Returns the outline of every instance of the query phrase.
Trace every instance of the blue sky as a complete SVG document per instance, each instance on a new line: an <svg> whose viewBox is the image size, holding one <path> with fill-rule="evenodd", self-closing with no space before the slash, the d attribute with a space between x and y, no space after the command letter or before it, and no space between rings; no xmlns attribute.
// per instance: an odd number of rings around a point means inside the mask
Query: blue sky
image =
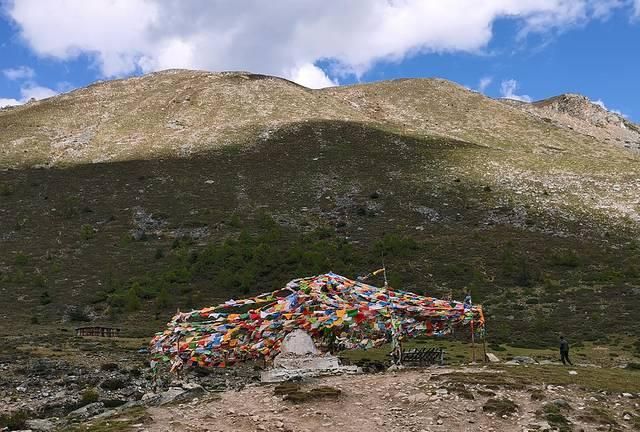
<svg viewBox="0 0 640 432"><path fill-rule="evenodd" d="M580 93L640 122L640 2L617 0L543 0L536 2L500 0L476 0L486 4L482 11L473 11L474 1L452 0L448 11L431 1L399 0L392 6L375 0L353 0L368 9L349 20L349 9L336 13L329 0L322 3L303 0L271 17L270 24L262 21L264 2L243 9L224 1L192 2L188 8L182 3L147 0L95 0L84 4L79 0L0 0L0 104L21 103L33 96L37 99L92 83L97 80L135 75L172 66L213 70L243 70L280 75L313 87L407 77L443 77L495 97L505 96L536 100L567 92Z"/></svg>

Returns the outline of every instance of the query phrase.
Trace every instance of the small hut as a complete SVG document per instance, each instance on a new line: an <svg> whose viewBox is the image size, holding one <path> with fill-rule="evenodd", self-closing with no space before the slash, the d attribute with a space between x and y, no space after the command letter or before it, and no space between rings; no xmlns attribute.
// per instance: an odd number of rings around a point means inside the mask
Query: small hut
<svg viewBox="0 0 640 432"><path fill-rule="evenodd" d="M83 327L79 327L75 329L76 333L76 336L87 337L107 337L109 338L114 337L118 337L120 333L120 328L107 327L99 326L87 326Z"/></svg>

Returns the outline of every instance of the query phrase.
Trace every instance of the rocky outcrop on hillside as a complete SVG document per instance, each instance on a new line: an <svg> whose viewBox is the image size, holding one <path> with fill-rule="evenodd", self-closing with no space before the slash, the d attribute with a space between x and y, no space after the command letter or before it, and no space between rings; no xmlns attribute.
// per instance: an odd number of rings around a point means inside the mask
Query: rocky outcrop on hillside
<svg viewBox="0 0 640 432"><path fill-rule="evenodd" d="M640 152L640 126L631 122L619 113L610 111L600 102L594 102L585 96L577 94L565 94L532 103L519 103L507 102L512 106L516 107L559 127L568 129L583 135L586 135L601 142L618 145L635 152Z"/></svg>

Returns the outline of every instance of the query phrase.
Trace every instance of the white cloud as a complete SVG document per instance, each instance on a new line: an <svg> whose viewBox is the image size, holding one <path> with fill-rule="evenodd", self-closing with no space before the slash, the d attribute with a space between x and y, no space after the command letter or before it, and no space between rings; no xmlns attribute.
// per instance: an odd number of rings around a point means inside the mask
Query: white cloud
<svg viewBox="0 0 640 432"><path fill-rule="evenodd" d="M634 0L634 16L636 17L640 17L640 0Z"/></svg>
<svg viewBox="0 0 640 432"><path fill-rule="evenodd" d="M20 101L12 98L0 98L0 108L4 108L4 107L21 105L23 102Z"/></svg>
<svg viewBox="0 0 640 432"><path fill-rule="evenodd" d="M21 95L23 100L26 101L33 99L39 100L51 97L56 95L60 92L58 92L49 88L33 84L29 84L21 88Z"/></svg>
<svg viewBox="0 0 640 432"><path fill-rule="evenodd" d="M27 66L21 66L14 68L10 68L2 70L2 72L6 78L13 81L14 80L30 79L34 77L35 73L33 69Z"/></svg>
<svg viewBox="0 0 640 432"><path fill-rule="evenodd" d="M57 91L43 86L40 86L32 82L28 82L21 87L20 92L21 96L19 100L12 98L0 98L0 108L11 106L15 106L23 104L33 99L38 100L45 99L60 94Z"/></svg>
<svg viewBox="0 0 640 432"><path fill-rule="evenodd" d="M623 113L619 110L608 108L605 104L601 99L597 99L599 100L592 101L592 103L599 106L605 110L609 112L613 113L625 118L629 117Z"/></svg>
<svg viewBox="0 0 640 432"><path fill-rule="evenodd" d="M310 63L307 63L291 71L287 74L292 80L304 86L311 88L321 88L334 86L338 85L337 81L332 81L322 69Z"/></svg>
<svg viewBox="0 0 640 432"><path fill-rule="evenodd" d="M524 102L531 102L532 98L527 95L521 95L515 94L519 86L518 82L513 79L509 79L511 80L506 80L502 81L501 86L501 95L503 98L521 101Z"/></svg>
<svg viewBox="0 0 640 432"><path fill-rule="evenodd" d="M514 20L520 24L524 33L561 30L606 16L607 12L620 5L617 0L352 0L280 0L275 2L260 0L230 1L222 0L59 0L50 3L38 0L5 0L7 14L17 25L24 40L37 54L67 60L83 54L91 56L103 75L108 77L125 75L139 70L146 72L170 68L193 68L209 70L240 70L279 75L321 86L334 84L328 76L317 68L317 61L328 60L333 66L330 71L334 78L345 72L359 76L379 61L398 61L421 52L481 52L491 40L493 23L500 18Z"/></svg>
<svg viewBox="0 0 640 432"><path fill-rule="evenodd" d="M493 78L489 76L487 76L481 78L478 85L478 89L481 93L485 93L484 92L489 85L493 82Z"/></svg>

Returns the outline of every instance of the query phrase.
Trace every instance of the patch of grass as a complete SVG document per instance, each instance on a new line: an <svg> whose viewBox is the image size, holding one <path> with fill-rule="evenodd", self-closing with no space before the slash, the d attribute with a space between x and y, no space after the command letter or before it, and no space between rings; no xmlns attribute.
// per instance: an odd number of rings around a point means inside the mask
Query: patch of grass
<svg viewBox="0 0 640 432"><path fill-rule="evenodd" d="M99 394L96 388L88 388L82 392L81 397L79 403L82 406L87 405L91 403L97 402L99 399Z"/></svg>
<svg viewBox="0 0 640 432"><path fill-rule="evenodd" d="M485 402L482 408L484 412L489 412L494 413L499 416L507 415L508 416L517 412L518 410L518 405L510 399L504 398L491 398Z"/></svg>
<svg viewBox="0 0 640 432"><path fill-rule="evenodd" d="M531 400L538 401L543 400L547 397L546 396L543 390L536 389L532 391L530 395Z"/></svg>
<svg viewBox="0 0 640 432"><path fill-rule="evenodd" d="M132 426L136 424L144 424L149 422L151 418L143 407L137 407L125 411L107 419L103 419L96 421L92 421L77 425L70 425L64 430L71 432L126 432L130 431Z"/></svg>
<svg viewBox="0 0 640 432"><path fill-rule="evenodd" d="M520 380L525 380L529 382L543 382L555 385L576 385L586 390L592 391L629 392L633 393L640 392L640 372L627 370L618 368L576 368L578 375L569 375L566 368L550 365L535 365L537 366L507 368L503 367L497 368L505 371L511 379Z"/></svg>
<svg viewBox="0 0 640 432"><path fill-rule="evenodd" d="M4 428L8 428L8 430L20 430L25 429L26 423L28 416L25 411L18 411L11 413L4 413L0 414L0 427Z"/></svg>
<svg viewBox="0 0 640 432"><path fill-rule="evenodd" d="M302 390L301 385L294 383L284 383L274 387L274 395L282 395L284 400L290 401L294 403L301 403L319 399L330 398L338 398L341 394L341 390L332 387L324 386L316 387L309 390L308 391Z"/></svg>
<svg viewBox="0 0 640 432"><path fill-rule="evenodd" d="M589 423L615 427L619 425L613 413L609 410L603 407L590 407L587 411L579 415L579 418L584 421Z"/></svg>
<svg viewBox="0 0 640 432"><path fill-rule="evenodd" d="M565 416L563 408L560 405L552 403L548 403L543 406L541 413L539 413L552 427L557 429L561 432L569 432L573 430L572 424L569 419Z"/></svg>

